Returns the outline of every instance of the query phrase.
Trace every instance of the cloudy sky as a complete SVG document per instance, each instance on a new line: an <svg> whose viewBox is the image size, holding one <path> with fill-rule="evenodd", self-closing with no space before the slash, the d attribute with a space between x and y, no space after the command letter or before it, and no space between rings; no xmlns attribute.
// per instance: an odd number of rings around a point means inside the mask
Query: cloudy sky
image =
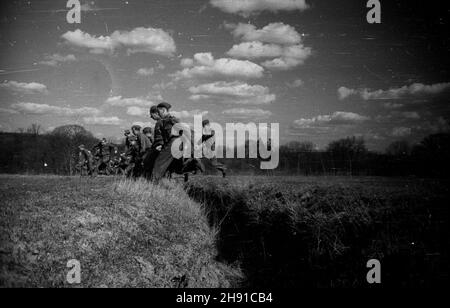
<svg viewBox="0 0 450 308"><path fill-rule="evenodd" d="M449 21L449 7L430 4L413 6L410 1L382 1L382 24L367 24L366 0L333 1L317 0L108 0L82 1L81 24L70 24L65 20L68 10L64 0L31 0L2 2L0 16L0 131L14 131L38 122L46 131L64 124L81 124L100 137L120 137L122 130L135 123L149 126L148 107L165 100L173 105L176 116L189 124L196 113L220 123L235 122L280 123L281 142L296 141L311 141L322 147L332 140L353 135L364 136L370 149L381 150L392 141L400 139L416 141L430 133L448 130L450 86L449 59L448 54L450 43L445 31Z"/></svg>

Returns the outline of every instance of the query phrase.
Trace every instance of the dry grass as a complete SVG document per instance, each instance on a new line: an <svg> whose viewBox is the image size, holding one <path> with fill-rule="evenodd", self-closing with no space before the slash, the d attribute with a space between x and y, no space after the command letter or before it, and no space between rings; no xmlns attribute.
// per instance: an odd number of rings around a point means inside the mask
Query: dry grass
<svg viewBox="0 0 450 308"><path fill-rule="evenodd" d="M241 278L240 270L215 261L215 233L209 226L199 205L190 200L179 185L169 182L154 186L143 181L118 181L106 178L86 179L63 177L53 177L1 176L0 181L0 196L2 200L0 211L0 258L1 262L0 285L4 287L66 287L67 260L76 259L81 263L82 274L80 287L228 287L236 285Z"/></svg>
<svg viewBox="0 0 450 308"><path fill-rule="evenodd" d="M223 179L210 177L196 180L187 185L188 195L208 207L210 224L221 226L218 241L220 256L228 262L239 260L247 277L247 285L255 287L341 287L366 286L366 262L373 257L382 261L384 286L430 286L448 281L448 230L449 220L448 209L449 193L448 182L415 179L295 177L246 177Z"/></svg>

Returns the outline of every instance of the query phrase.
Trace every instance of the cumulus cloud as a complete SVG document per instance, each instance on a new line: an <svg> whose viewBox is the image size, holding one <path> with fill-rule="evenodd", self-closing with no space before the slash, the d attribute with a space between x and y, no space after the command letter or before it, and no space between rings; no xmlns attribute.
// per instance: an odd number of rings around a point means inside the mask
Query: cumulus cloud
<svg viewBox="0 0 450 308"><path fill-rule="evenodd" d="M155 71L155 69L153 68L140 68L137 72L138 75L144 77L146 77L154 75Z"/></svg>
<svg viewBox="0 0 450 308"><path fill-rule="evenodd" d="M109 36L93 36L78 29L74 31L67 31L62 37L69 45L88 49L91 53L98 54L103 54L107 53L111 54L120 49L124 49L128 54L139 53L148 53L166 56L172 56L176 51L176 46L174 41L170 34L161 29L139 27L131 31L116 31Z"/></svg>
<svg viewBox="0 0 450 308"><path fill-rule="evenodd" d="M259 65L247 60L244 61L226 58L214 59L211 53L197 53L192 60L193 64L192 67L187 67L180 71L179 71L172 75L177 79L183 79L207 77L212 77L216 76L223 77L250 78L260 78L263 76L264 68Z"/></svg>
<svg viewBox="0 0 450 308"><path fill-rule="evenodd" d="M46 59L38 63L44 65L55 67L63 63L75 62L78 59L72 54L66 55L66 56L58 54L52 54L54 55L49 55L44 58Z"/></svg>
<svg viewBox="0 0 450 308"><path fill-rule="evenodd" d="M0 88L6 89L10 91L19 93L24 94L46 94L48 93L47 86L44 85L36 82L27 83L23 83L14 81L7 81L0 84Z"/></svg>
<svg viewBox="0 0 450 308"><path fill-rule="evenodd" d="M130 98L124 98L121 96L115 96L107 99L105 103L110 106L117 107L150 107L154 105L156 104L152 101L148 99L140 97Z"/></svg>
<svg viewBox="0 0 450 308"><path fill-rule="evenodd" d="M421 83L415 83L409 86L405 86L398 88L392 88L388 90L378 90L372 91L366 88L364 89L351 89L344 87L340 87L338 90L338 95L340 100L344 100L354 96L360 98L364 100L390 100L412 98L423 98L432 97L448 91L450 90L450 83L439 83L430 85L426 85Z"/></svg>
<svg viewBox="0 0 450 308"><path fill-rule="evenodd" d="M294 121L294 128L308 128L321 126L325 126L352 125L361 123L369 120L369 118L355 113L349 112L336 112L330 115L319 115L319 116L307 119L304 118Z"/></svg>
<svg viewBox="0 0 450 308"><path fill-rule="evenodd" d="M246 83L238 82L222 82L217 82L205 84L189 88L189 91L192 93L191 100L218 100L226 103L247 104L260 105L269 104L276 99L276 95L270 93L269 88L259 85L250 85Z"/></svg>
<svg viewBox="0 0 450 308"><path fill-rule="evenodd" d="M158 71L165 69L165 67L163 64L159 63L156 67L152 67L148 68L144 67L145 68L140 68L137 72L138 75L144 77L152 76L153 75Z"/></svg>
<svg viewBox="0 0 450 308"><path fill-rule="evenodd" d="M233 46L227 53L227 55L236 58L243 58L250 59L265 58L263 57L270 58L278 57L283 55L283 47L273 44L265 44L261 42L256 41L252 42L246 42Z"/></svg>
<svg viewBox="0 0 450 308"><path fill-rule="evenodd" d="M89 107L75 108L64 107L54 106L46 104L41 104L22 102L18 102L20 103L15 103L11 105L12 109L18 112L26 114L41 115L48 115L71 116L95 115L100 113L99 109Z"/></svg>
<svg viewBox="0 0 450 308"><path fill-rule="evenodd" d="M294 27L285 24L281 22L271 23L264 27L260 29L253 25L249 24L242 23L236 24L225 24L226 29L231 30L232 34L235 39L245 42L254 42L256 41L264 43L282 45L295 45L301 43L302 39L301 35L297 31Z"/></svg>
<svg viewBox="0 0 450 308"><path fill-rule="evenodd" d="M19 112L15 110L7 108L0 108L0 113L14 114L18 114Z"/></svg>
<svg viewBox="0 0 450 308"><path fill-rule="evenodd" d="M392 123L392 121L396 121L396 122L400 121L409 120L418 120L422 118L420 114L418 112L414 111L407 111L401 112L397 111L393 111L386 115L380 115L375 118L378 122L383 123Z"/></svg>
<svg viewBox="0 0 450 308"><path fill-rule="evenodd" d="M293 82L287 83L287 86L291 88L298 88L303 86L304 84L303 80L299 79L294 80Z"/></svg>
<svg viewBox="0 0 450 308"><path fill-rule="evenodd" d="M400 115L405 118L410 119L420 119L421 117L419 113L417 112L401 112Z"/></svg>
<svg viewBox="0 0 450 308"><path fill-rule="evenodd" d="M122 124L123 122L124 121L115 116L111 117L103 117L93 116L91 117L87 117L83 118L83 122L88 125L107 126L118 126Z"/></svg>
<svg viewBox="0 0 450 308"><path fill-rule="evenodd" d="M389 102L388 102L384 104L384 107L388 109L398 109L404 107L404 104Z"/></svg>
<svg viewBox="0 0 450 308"><path fill-rule="evenodd" d="M247 17L254 14L258 14L264 11L276 12L281 11L303 11L309 8L309 7L305 0L210 0L210 4L215 7L227 13L238 14L242 16Z"/></svg>
<svg viewBox="0 0 450 308"><path fill-rule="evenodd" d="M128 115L133 116L142 116L142 117L150 115L149 114L149 110L148 108L144 108L133 106L132 107L128 107L127 112Z"/></svg>
<svg viewBox="0 0 450 308"><path fill-rule="evenodd" d="M243 59L273 58L266 61L261 64L268 69L279 70L287 70L303 64L312 54L312 48L304 46L301 41L301 36L294 27L281 23L272 23L258 30L254 25L240 23L239 25L227 24L226 27L231 30L234 37L244 42L235 45L226 53L231 57Z"/></svg>
<svg viewBox="0 0 450 308"><path fill-rule="evenodd" d="M298 66L304 64L305 60L312 55L312 50L310 47L306 47L302 45L297 45L293 46L285 47L282 52L281 57L271 60L262 63L263 66L269 69L280 70L287 70Z"/></svg>
<svg viewBox="0 0 450 308"><path fill-rule="evenodd" d="M180 63L181 66L185 68L194 66L194 60L189 58L183 58Z"/></svg>
<svg viewBox="0 0 450 308"><path fill-rule="evenodd" d="M407 127L395 127L392 132L392 136L397 137L404 137L408 136L412 134L412 129Z"/></svg>
<svg viewBox="0 0 450 308"><path fill-rule="evenodd" d="M234 109L229 109L222 112L225 116L243 119L255 118L262 119L269 118L272 114L272 112L270 111L259 109L252 109L236 108L232 108Z"/></svg>
<svg viewBox="0 0 450 308"><path fill-rule="evenodd" d="M225 95L243 97L252 97L260 95L268 94L268 88L260 85L249 85L245 83L235 82L216 82L214 83L205 84L190 88L189 91L194 94L206 94Z"/></svg>
<svg viewBox="0 0 450 308"><path fill-rule="evenodd" d="M62 38L66 40L68 44L75 46L89 49L91 53L98 54L108 53L112 53L115 48L115 45L112 40L110 36L102 36L96 37L84 32L78 29L74 31L69 31L62 35Z"/></svg>

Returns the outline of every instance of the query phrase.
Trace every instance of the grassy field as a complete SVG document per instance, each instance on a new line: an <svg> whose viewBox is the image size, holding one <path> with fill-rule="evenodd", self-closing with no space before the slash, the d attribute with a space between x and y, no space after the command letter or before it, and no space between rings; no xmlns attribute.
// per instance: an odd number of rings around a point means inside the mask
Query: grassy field
<svg viewBox="0 0 450 308"><path fill-rule="evenodd" d="M432 286L448 282L448 220L449 183L444 181L413 179L322 177L233 177L226 179L215 177L194 177L184 188L179 180L155 186L141 181L134 182L111 178L81 179L77 177L0 176L0 238L0 286L53 287L66 287L67 261L77 259L81 262L82 276L81 287L227 287L240 286L263 287L341 287L366 286L366 262L372 258L380 259L382 266L382 286Z"/></svg>
<svg viewBox="0 0 450 308"><path fill-rule="evenodd" d="M81 263L81 287L227 287L235 285L242 278L239 270L215 261L215 231L209 227L200 206L189 199L181 186L173 183L166 183L156 187L146 183L121 181L110 178L85 179L65 177L0 176L0 264L0 287L68 287L66 276L69 270L66 266L69 260L76 259Z"/></svg>

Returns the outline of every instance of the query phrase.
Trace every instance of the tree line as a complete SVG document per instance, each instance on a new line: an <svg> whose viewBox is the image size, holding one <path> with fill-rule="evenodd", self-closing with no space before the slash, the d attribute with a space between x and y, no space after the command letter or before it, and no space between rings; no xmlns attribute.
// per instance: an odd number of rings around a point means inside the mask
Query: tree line
<svg viewBox="0 0 450 308"><path fill-rule="evenodd" d="M420 143L412 145L405 141L396 141L389 145L384 153L372 152L367 149L364 139L355 137L349 137L331 142L325 150L316 150L313 143L293 141L280 147L280 163L278 168L273 171L259 170L260 159L222 159L232 174L240 174L261 175L265 174L300 175L308 176L313 175L397 176L447 177L450 173L449 163L450 151L450 133L437 133L424 138ZM93 134L81 126L69 125L56 128L50 133L42 134L39 125L34 125L17 133L0 133L0 173L56 174L61 175L75 175L78 161L78 145L83 144L88 148L93 148L99 141ZM124 150L124 144L116 145L120 153Z"/></svg>

